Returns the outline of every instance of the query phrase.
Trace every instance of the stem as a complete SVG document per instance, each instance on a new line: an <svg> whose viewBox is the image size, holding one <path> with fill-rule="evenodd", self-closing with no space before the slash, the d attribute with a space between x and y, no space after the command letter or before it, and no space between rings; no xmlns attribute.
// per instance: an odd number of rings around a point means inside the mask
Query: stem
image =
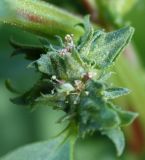
<svg viewBox="0 0 145 160"><path fill-rule="evenodd" d="M75 144L77 139L78 131L77 127L75 123L76 122L72 122L70 125L70 131L69 129L70 137L70 160L75 160Z"/></svg>
<svg viewBox="0 0 145 160"><path fill-rule="evenodd" d="M70 160L75 160L75 147L76 137L74 136L73 135L70 139Z"/></svg>
<svg viewBox="0 0 145 160"><path fill-rule="evenodd" d="M83 31L84 30L80 27L74 27L74 26L82 21L81 19L65 11L51 5L51 4L40 1L26 0L3 0L0 4L0 9L4 13L0 14L0 22L1 22L12 25L37 34L43 36L47 37L51 37L55 35L58 35L63 36L69 33L71 33L75 35L76 40L82 35ZM3 7L4 7L7 6L6 8L8 9L4 10L3 11ZM9 10L8 14L7 10Z"/></svg>

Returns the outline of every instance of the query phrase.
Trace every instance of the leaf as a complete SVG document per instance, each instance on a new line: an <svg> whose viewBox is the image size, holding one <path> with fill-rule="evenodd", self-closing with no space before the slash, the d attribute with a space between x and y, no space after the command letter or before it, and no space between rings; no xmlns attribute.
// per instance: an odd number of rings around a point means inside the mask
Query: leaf
<svg viewBox="0 0 145 160"><path fill-rule="evenodd" d="M131 27L125 27L119 30L112 32L107 33L103 31L99 30L94 32L93 28L94 27L89 24L89 27L85 27L85 32L84 36L82 36L79 43L78 50L80 52L81 58L85 61L90 64L94 64L95 67L101 69L107 68L108 67L113 64L113 63L116 59L120 53L125 47L129 42L134 32L134 29ZM87 21L86 25L88 26L88 21L89 20L85 19Z"/></svg>
<svg viewBox="0 0 145 160"><path fill-rule="evenodd" d="M26 92L22 95L18 97L14 98L11 99L11 100L14 104L23 105L31 105L35 104L35 100L39 97L41 96L41 94L51 93L51 90L55 89L53 88L53 84L48 80L39 80L30 90Z"/></svg>
<svg viewBox="0 0 145 160"><path fill-rule="evenodd" d="M96 67L101 68L105 68L109 66L115 61L119 54L125 47L129 42L134 32L134 29L131 27L126 27L119 30L113 32L107 33L101 31L97 31L102 33L101 34L99 37L97 37L92 46L92 50L88 56L88 59L92 59L92 62L95 58L96 66ZM96 34L98 34L97 32Z"/></svg>
<svg viewBox="0 0 145 160"><path fill-rule="evenodd" d="M114 99L119 97L130 93L130 90L126 88L109 88L110 89L106 89L104 92L103 90L103 96L104 94L105 98L110 99Z"/></svg>
<svg viewBox="0 0 145 160"><path fill-rule="evenodd" d="M108 73L104 73L99 77L99 81L102 82L104 82L108 80L112 75L113 73L114 75L114 72L110 72Z"/></svg>
<svg viewBox="0 0 145 160"><path fill-rule="evenodd" d="M41 72L52 76L54 75L58 75L56 76L58 77L56 78L65 80L72 79L70 80L75 79L81 78L80 77L84 71L83 69L77 61L72 55L68 55L62 56L59 54L59 50L57 51L51 51L46 54L41 55L41 57L36 61L32 64Z"/></svg>
<svg viewBox="0 0 145 160"><path fill-rule="evenodd" d="M133 112L129 111L124 111L120 108L119 107L115 107L115 109L119 116L121 121L121 125L124 126L129 125L138 117L138 113Z"/></svg>
<svg viewBox="0 0 145 160"><path fill-rule="evenodd" d="M41 55L41 56L38 60L33 63L39 71L43 73L48 75L53 76L57 75L56 79L57 78L62 79L66 79L67 75L67 70L66 72L67 66L67 62L64 57L60 56L61 55L57 52L59 51L49 51L51 52L47 52L47 54L45 54Z"/></svg>
<svg viewBox="0 0 145 160"><path fill-rule="evenodd" d="M37 66L39 71L43 73L53 75L54 74L54 70L53 69L51 60L49 55L44 54L42 55L41 56L36 62L33 63L37 65L35 66Z"/></svg>
<svg viewBox="0 0 145 160"><path fill-rule="evenodd" d="M108 129L113 129L119 126L121 122L119 117L115 110L114 110L103 102L101 99L96 97L92 98L92 96L88 98L87 97L83 97L85 98L81 100L81 103L79 107L80 117L80 125L79 123L80 129L79 127L80 133L83 137L84 136L87 134L90 134L91 132Z"/></svg>
<svg viewBox="0 0 145 160"><path fill-rule="evenodd" d="M25 146L26 147L22 147L11 153L1 158L0 160L69 160L70 158L70 144L69 140L68 140L64 142L63 141L62 137L58 137L49 141L41 142Z"/></svg>
<svg viewBox="0 0 145 160"><path fill-rule="evenodd" d="M115 128L113 129L104 130L103 129L102 134L108 136L112 141L115 145L117 151L117 155L120 156L123 152L125 146L125 142L124 135L120 128Z"/></svg>
<svg viewBox="0 0 145 160"><path fill-rule="evenodd" d="M84 19L84 23L82 23L83 28L84 26L85 33L80 39L78 43L79 46L78 47L80 54L82 53L84 54L88 54L91 46L91 44L93 40L94 29L91 24L90 21L90 16L86 16Z"/></svg>
<svg viewBox="0 0 145 160"><path fill-rule="evenodd" d="M8 79L6 80L5 81L5 85L7 89L11 92L16 94L20 94L19 90L18 92L17 89L15 89L12 85L10 80Z"/></svg>
<svg viewBox="0 0 145 160"><path fill-rule="evenodd" d="M40 56L43 52L44 54L44 48L41 46L30 45L22 44L17 42L11 38L9 42L10 42L11 46L15 48L15 49L12 54L11 56L20 55L20 54L24 54L26 59L31 60L36 60L41 57Z"/></svg>
<svg viewBox="0 0 145 160"><path fill-rule="evenodd" d="M75 88L69 83L65 83L59 86L61 87L58 88L58 92L61 93L68 93L75 90Z"/></svg>

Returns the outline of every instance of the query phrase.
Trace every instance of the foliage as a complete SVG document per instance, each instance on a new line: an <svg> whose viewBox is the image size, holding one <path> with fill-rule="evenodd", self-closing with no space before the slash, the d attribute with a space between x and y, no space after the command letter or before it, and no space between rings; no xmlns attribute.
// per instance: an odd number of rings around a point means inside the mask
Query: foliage
<svg viewBox="0 0 145 160"><path fill-rule="evenodd" d="M75 141L80 137L83 138L87 135L91 135L96 132L100 132L102 135L106 135L112 140L116 147L118 157L122 154L125 145L124 136L121 127L129 124L136 118L137 114L129 111L124 111L119 107L113 104L112 99L128 94L130 92L127 88L113 87L107 82L112 73L108 72L108 68L113 65L116 59L124 48L127 45L131 38L134 30L132 27L126 27L113 32L107 33L101 30L94 31L94 29L89 21L89 17L85 17L84 23L78 25L83 27L85 31L84 35L81 36L76 44L73 40L73 35L66 35L63 41L62 37L56 36L59 43L52 45L45 39L40 39L42 46L24 46L11 40L11 44L17 49L12 55L16 55L20 53L24 53L27 59L34 61L28 66L33 68L40 73L41 78L39 80L29 91L18 97L11 99L12 102L21 105L29 105L34 109L36 104L43 104L46 106L52 107L55 109L64 111L65 116L58 120L60 123L67 121L68 125L66 129L68 131L70 139L69 141L72 142L70 156L73 160L73 149ZM20 156L20 160L24 158L25 151L30 152L27 156L27 159L35 159L35 152L46 145L51 145L51 143L42 143L42 144L34 145L21 149L9 155L1 160L16 158L15 157ZM69 154L69 150L64 150L62 145L51 159L56 160L62 155ZM7 83L6 84L11 91L16 90ZM44 151L47 151L42 149L40 151L40 156L45 155ZM68 145L68 140L66 140L64 146ZM62 159L69 159L69 156ZM52 143L57 140L53 139ZM73 142L71 141L73 136Z"/></svg>
<svg viewBox="0 0 145 160"><path fill-rule="evenodd" d="M48 160L60 160L69 159L70 154L70 146L68 141L64 143L62 137L58 137L49 141L37 143L30 145L28 145L24 147L18 149L14 152L10 153L9 155L2 158L2 160L17 160L15 159L24 160L41 160L39 159ZM61 147L58 146L62 145L61 146Z"/></svg>

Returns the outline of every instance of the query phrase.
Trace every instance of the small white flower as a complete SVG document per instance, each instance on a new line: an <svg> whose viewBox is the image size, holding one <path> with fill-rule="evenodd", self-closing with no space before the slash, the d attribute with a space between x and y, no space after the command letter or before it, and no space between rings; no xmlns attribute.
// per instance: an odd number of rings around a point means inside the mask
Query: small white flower
<svg viewBox="0 0 145 160"><path fill-rule="evenodd" d="M50 78L52 78L52 80L56 80L56 75L54 75Z"/></svg>

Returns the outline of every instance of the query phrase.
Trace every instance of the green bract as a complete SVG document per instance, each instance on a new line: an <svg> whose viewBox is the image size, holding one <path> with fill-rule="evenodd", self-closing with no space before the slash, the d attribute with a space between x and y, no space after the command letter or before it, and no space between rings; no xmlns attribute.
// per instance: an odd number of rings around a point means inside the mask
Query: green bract
<svg viewBox="0 0 145 160"><path fill-rule="evenodd" d="M93 134L94 132L98 132L109 137L112 140L116 147L118 156L122 154L125 145L124 136L121 130L121 127L129 124L136 118L137 114L132 112L124 111L119 107L113 104L111 100L131 92L125 88L114 87L108 83L108 79L112 74L106 70L113 64L120 53L128 43L133 35L134 29L131 27L126 27L116 31L108 33L101 30L95 32L89 21L89 17L86 17L83 24L81 24L86 32L84 34L76 44L73 40L73 35L66 35L64 41L61 37L57 37L59 44L51 45L47 40L41 39L42 47L34 47L23 46L11 41L12 45L16 48L14 55L20 52L26 54L26 58L30 60L35 60L28 66L35 68L41 75L40 80L27 92L16 98L12 99L13 103L24 105L30 105L34 108L36 104L43 104L58 110L61 110L65 112L65 116L60 119L59 122L68 121L68 129L75 129L77 137L84 137ZM8 84L10 89L13 90Z"/></svg>

